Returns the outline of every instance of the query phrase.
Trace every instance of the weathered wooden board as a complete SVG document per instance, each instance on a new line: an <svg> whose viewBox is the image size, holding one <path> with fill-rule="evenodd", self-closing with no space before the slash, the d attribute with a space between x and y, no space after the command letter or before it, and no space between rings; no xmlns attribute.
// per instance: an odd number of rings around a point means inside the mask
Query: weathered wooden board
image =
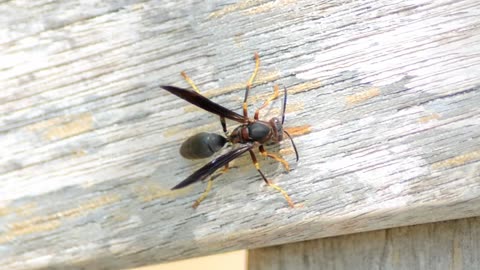
<svg viewBox="0 0 480 270"><path fill-rule="evenodd" d="M410 269L477 269L480 264L480 218L470 218L458 220L449 221L367 232L288 244L278 246L249 250L248 269L253 270L295 269L303 270L314 269L393 269L397 270Z"/></svg>
<svg viewBox="0 0 480 270"><path fill-rule="evenodd" d="M168 1L109 1L81 2L40 0L31 2L7 1L0 3L0 146L2 150L0 169L0 269L112 269L130 267L243 248L251 248L342 234L480 215L480 2L475 0L453 1L414 0L406 1L244 1L240 2ZM161 83L187 87L178 72L185 70L193 78L205 95L230 108L240 111L244 85L253 68L252 56L256 50L261 54L262 67L250 100L251 112L271 91L274 83L286 86L289 92L286 127L296 128L295 140L301 156L300 162L295 164L291 146L287 141L278 150L291 163L292 171L286 175L280 164L262 160L262 167L268 177L284 188L301 207L290 209L279 193L265 186L246 157L238 160L230 173L216 181L212 193L196 211L190 207L206 186L201 183L173 193L169 189L207 161L185 161L177 153L183 139L198 131L221 130L218 119L159 89ZM273 116L281 105L277 100L269 109Z"/></svg>

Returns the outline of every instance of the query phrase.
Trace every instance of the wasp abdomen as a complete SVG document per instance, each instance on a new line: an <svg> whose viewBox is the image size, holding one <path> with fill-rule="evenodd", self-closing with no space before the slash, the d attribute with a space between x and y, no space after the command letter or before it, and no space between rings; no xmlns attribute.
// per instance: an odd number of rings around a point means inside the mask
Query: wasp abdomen
<svg viewBox="0 0 480 270"><path fill-rule="evenodd" d="M206 158L212 156L216 152L220 150L227 142L226 138L220 135L213 133L202 132L188 138L181 146L180 150L180 154L185 158L190 159L197 159Z"/></svg>

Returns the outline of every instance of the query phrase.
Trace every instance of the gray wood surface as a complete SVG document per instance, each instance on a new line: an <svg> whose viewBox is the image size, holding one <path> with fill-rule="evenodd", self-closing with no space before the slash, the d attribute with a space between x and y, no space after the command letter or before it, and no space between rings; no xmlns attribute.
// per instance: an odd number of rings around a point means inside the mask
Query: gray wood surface
<svg viewBox="0 0 480 270"><path fill-rule="evenodd" d="M252 248L350 233L480 215L480 2L475 0L453 1L414 0L382 1L211 1L81 1L34 1L4 1L0 3L0 145L2 151L0 167L0 269L116 269L143 265L245 248ZM179 74L183 69L192 77L206 96L240 113L245 82L253 70L252 56L256 50L261 56L261 70L250 100L251 113L272 90L273 83L287 86L289 93L286 126L294 129L301 162L295 163L291 145L287 142L269 151L281 153L292 165L288 175L276 161L260 160L267 177L288 191L298 207L290 209L279 192L265 186L246 156L236 161L231 172L215 181L212 193L196 211L190 207L206 186L198 183L174 193L168 190L206 162L183 160L177 152L182 140L199 131L221 131L217 118L159 89L161 83L188 87ZM277 114L282 103L276 100L262 116Z"/></svg>
<svg viewBox="0 0 480 270"><path fill-rule="evenodd" d="M389 269L401 270L428 269L456 269L473 270L478 269L480 262L480 218L469 218L460 220L448 221L367 232L308 241L250 250L248 254L248 270L257 270L296 269L300 270L319 269L356 269L360 270Z"/></svg>

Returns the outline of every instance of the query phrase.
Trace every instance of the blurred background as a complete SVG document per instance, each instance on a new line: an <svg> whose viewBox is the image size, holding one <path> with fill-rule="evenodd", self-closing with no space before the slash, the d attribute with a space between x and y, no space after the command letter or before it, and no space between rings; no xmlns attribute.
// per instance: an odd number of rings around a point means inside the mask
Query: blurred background
<svg viewBox="0 0 480 270"><path fill-rule="evenodd" d="M195 258L168 263L149 266L138 268L130 269L133 270L178 270L185 269L208 270L221 270L225 269L236 270L246 270L247 252L246 250L232 252L202 257Z"/></svg>

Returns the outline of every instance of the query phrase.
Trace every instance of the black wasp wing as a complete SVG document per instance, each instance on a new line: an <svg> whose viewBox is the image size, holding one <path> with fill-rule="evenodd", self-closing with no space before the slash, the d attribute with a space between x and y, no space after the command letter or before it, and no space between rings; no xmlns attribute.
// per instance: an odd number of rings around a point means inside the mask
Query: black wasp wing
<svg viewBox="0 0 480 270"><path fill-rule="evenodd" d="M243 116L228 109L212 101L198 93L192 90L189 90L172 86L160 86L160 87L181 98L207 111L225 118L239 122L244 123L244 118Z"/></svg>
<svg viewBox="0 0 480 270"><path fill-rule="evenodd" d="M195 182L203 180L225 165L231 161L235 159L244 153L253 148L254 144L245 144L225 154L214 159L196 171L191 175L181 182L172 188L172 190L179 189L189 185Z"/></svg>

